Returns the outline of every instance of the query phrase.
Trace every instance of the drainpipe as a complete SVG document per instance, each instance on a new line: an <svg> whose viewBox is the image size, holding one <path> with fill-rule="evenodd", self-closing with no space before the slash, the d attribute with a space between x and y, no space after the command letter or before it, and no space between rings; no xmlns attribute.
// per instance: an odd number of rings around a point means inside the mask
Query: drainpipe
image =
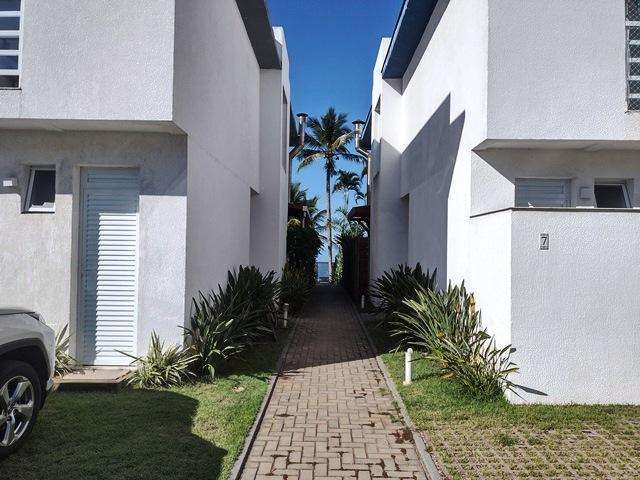
<svg viewBox="0 0 640 480"><path fill-rule="evenodd" d="M306 130L306 126L308 115L305 113L299 113L297 115L299 123L299 140L298 145L294 147L292 151L289 154L289 186L288 200L290 200L291 178L291 168L293 159L298 156L304 147L305 143Z"/></svg>
<svg viewBox="0 0 640 480"><path fill-rule="evenodd" d="M355 147L356 151L367 159L367 204L369 204L369 200L371 191L371 155L370 151L365 149L361 147L361 144L363 129L365 122L361 120L356 120L351 123L354 125L355 139Z"/></svg>

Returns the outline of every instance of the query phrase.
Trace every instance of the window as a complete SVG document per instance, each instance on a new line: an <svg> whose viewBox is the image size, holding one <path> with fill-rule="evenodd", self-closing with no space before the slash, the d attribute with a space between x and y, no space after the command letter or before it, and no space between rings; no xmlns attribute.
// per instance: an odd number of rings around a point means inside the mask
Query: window
<svg viewBox="0 0 640 480"><path fill-rule="evenodd" d="M21 51L22 13L22 0L0 0L0 88L18 88L20 83L21 63Z"/></svg>
<svg viewBox="0 0 640 480"><path fill-rule="evenodd" d="M55 212L55 199L56 187L55 189L56 176L55 167L32 167L30 171L30 175L25 204L25 212Z"/></svg>
<svg viewBox="0 0 640 480"><path fill-rule="evenodd" d="M603 182L594 184L594 191L597 208L630 208L630 203L626 183L622 182Z"/></svg>
<svg viewBox="0 0 640 480"><path fill-rule="evenodd" d="M515 203L516 207L570 207L571 203L570 194L570 180L566 179L557 179L523 178L521 179L516 179L515 190Z"/></svg>

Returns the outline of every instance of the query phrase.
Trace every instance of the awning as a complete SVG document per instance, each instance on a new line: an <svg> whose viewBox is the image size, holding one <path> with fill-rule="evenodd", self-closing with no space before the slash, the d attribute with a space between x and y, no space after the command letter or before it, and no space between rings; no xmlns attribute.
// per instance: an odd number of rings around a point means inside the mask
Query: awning
<svg viewBox="0 0 640 480"><path fill-rule="evenodd" d="M370 205L365 205L361 206L356 206L351 209L346 218L350 221L359 222L368 232L370 221Z"/></svg>

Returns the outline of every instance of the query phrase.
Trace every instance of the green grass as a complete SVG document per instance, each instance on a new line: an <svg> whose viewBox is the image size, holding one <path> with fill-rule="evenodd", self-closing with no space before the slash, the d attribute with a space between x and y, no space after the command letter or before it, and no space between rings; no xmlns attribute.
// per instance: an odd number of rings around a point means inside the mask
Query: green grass
<svg viewBox="0 0 640 480"><path fill-rule="evenodd" d="M434 365L425 360L416 360L413 365L414 382L408 386L402 385L404 370L404 358L401 352L390 352L388 343L375 327L369 326L381 352L385 352L382 357L417 428L424 432L439 461L444 465L453 478L527 478L540 475L544 478L563 476L585 478L601 478L602 469L613 471L611 478L640 478L637 473L640 469L640 407L620 405L513 405L504 400L479 401L469 396L454 382L441 379Z"/></svg>
<svg viewBox="0 0 640 480"><path fill-rule="evenodd" d="M38 479L186 479L193 480L226 478L243 446L246 435L252 424L266 392L269 377L274 371L284 338L278 344L256 345L250 354L232 362L213 383L201 383L163 390L126 390L120 393L54 393L49 399L30 438L22 450L0 464L1 477L17 480Z"/></svg>

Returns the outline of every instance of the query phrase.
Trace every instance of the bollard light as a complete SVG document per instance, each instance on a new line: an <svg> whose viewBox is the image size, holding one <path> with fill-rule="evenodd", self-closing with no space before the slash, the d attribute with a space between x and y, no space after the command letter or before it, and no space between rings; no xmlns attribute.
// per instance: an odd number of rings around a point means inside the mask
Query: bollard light
<svg viewBox="0 0 640 480"><path fill-rule="evenodd" d="M411 370L412 366L411 364L413 351L412 348L408 348L405 354L405 378L403 384L406 385L410 385L412 381L412 374Z"/></svg>
<svg viewBox="0 0 640 480"><path fill-rule="evenodd" d="M365 295L361 295L361 310L364 310L365 308Z"/></svg>
<svg viewBox="0 0 640 480"><path fill-rule="evenodd" d="M285 303L283 307L283 317L284 319L283 324L285 329L287 328L288 318L289 303Z"/></svg>

